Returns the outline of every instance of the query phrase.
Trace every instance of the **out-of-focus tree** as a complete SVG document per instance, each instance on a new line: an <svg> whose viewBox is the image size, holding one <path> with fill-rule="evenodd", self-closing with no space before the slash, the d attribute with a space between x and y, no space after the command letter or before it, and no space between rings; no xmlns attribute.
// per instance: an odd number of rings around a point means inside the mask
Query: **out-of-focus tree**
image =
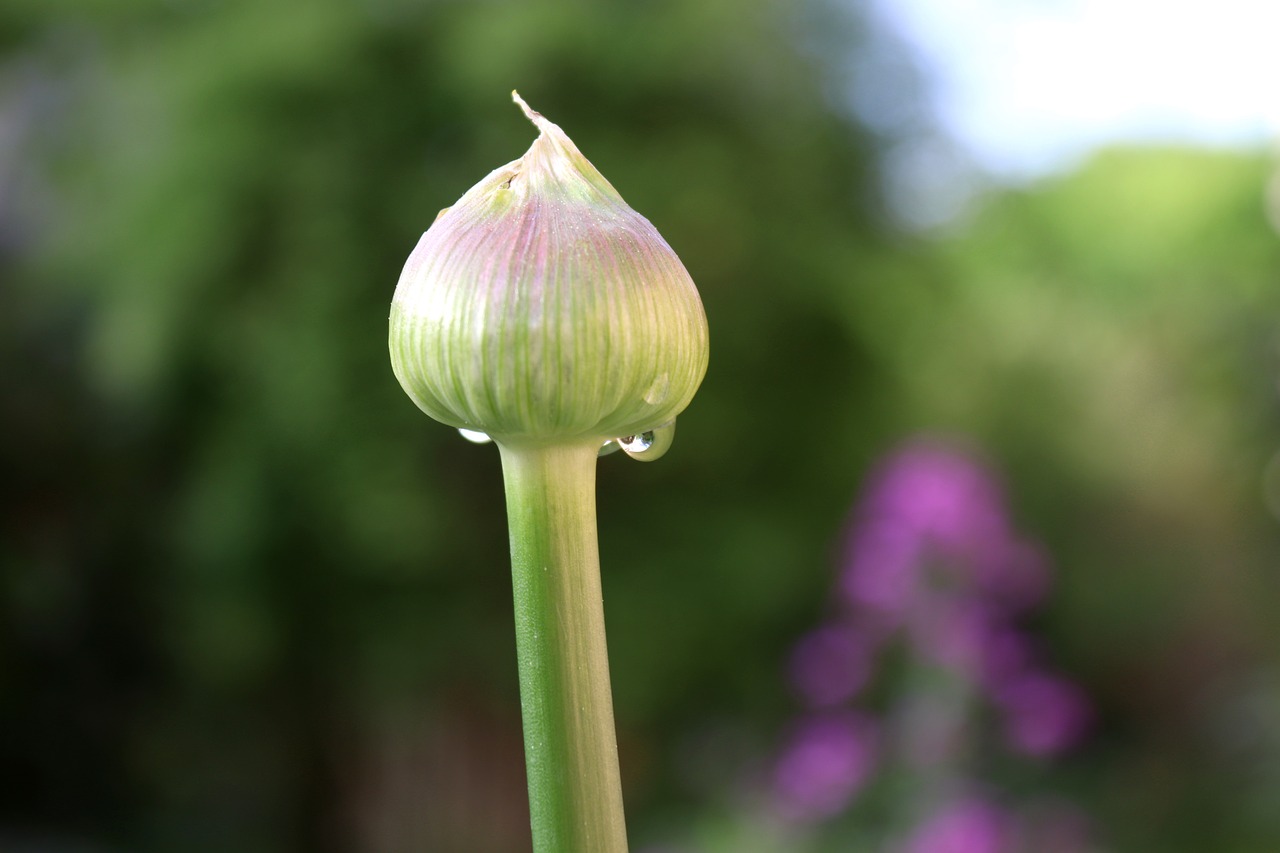
<svg viewBox="0 0 1280 853"><path fill-rule="evenodd" d="M6 797L0 826L146 850L506 850L526 845L505 535L496 455L431 424L399 394L386 359L386 309L402 262L437 210L529 144L531 129L507 99L513 87L568 130L629 201L666 233L699 283L713 330L712 372L670 455L659 467L602 461L602 546L617 708L633 823L682 794L670 784L680 728L692 715L743 714L781 702L760 668L821 586L827 538L882 419L875 410L878 369L834 311L850 290L871 291L862 260L874 238L876 140L835 102L849 85L842 55L870 38L854 12L819 3L731 2L185 2L9 3L0 15L6 119L31 104L36 114L22 138L20 227L5 254L4 483Z"/></svg>

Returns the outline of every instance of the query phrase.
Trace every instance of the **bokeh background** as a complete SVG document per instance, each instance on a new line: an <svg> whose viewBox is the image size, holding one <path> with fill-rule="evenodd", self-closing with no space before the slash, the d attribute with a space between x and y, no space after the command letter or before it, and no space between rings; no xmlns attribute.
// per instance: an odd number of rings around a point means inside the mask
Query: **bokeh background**
<svg viewBox="0 0 1280 853"><path fill-rule="evenodd" d="M497 451L468 443L418 412L396 385L386 358L386 313L401 264L437 211L530 144L534 131L507 98L513 87L557 123L681 254L704 298L712 335L712 366L668 456L651 466L610 455L600 462L600 536L617 721L633 849L677 853L857 850L957 853L1280 850L1280 534L1280 346L1275 163L1265 150L1146 145L1111 148L1053 175L1009 185L969 181L962 212L938 186L938 216L906 153L937 140L925 76L885 20L855 2L728 0L565 3L378 0L11 0L0 13L0 850L51 853L114 851L516 851L528 848L505 522ZM1045 738L1006 738L982 677L909 631L878 639L875 676L826 696L795 670L818 625L865 626L847 592L868 527L897 517L918 547L904 571L936 578L951 603L983 595L969 522L989 531L1034 551L1039 588L999 617L1067 693L1077 714ZM828 725L807 741L808 764L787 757L816 706ZM881 492L899 464L923 465L887 505ZM900 747L941 726L944 744L922 756ZM1042 702L1029 719L1049 726L1064 703Z"/></svg>

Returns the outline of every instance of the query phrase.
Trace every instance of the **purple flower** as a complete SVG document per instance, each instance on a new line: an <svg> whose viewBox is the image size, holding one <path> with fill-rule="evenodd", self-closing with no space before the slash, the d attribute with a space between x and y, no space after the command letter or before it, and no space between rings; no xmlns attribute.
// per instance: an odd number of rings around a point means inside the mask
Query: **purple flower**
<svg viewBox="0 0 1280 853"><path fill-rule="evenodd" d="M1047 559L1039 546L1016 535L1009 522L1005 498L997 481L972 456L936 440L918 440L889 455L873 474L855 517L840 587L852 624L863 625L870 621L888 629L905 628L917 655L986 686L1024 669L1031 656L1030 645L1013 627L1017 617L1045 597L1051 579ZM842 693L833 687L823 698Z"/></svg>
<svg viewBox="0 0 1280 853"><path fill-rule="evenodd" d="M917 441L889 457L873 480L871 491L871 514L893 519L918 537L929 539L938 550L949 555L969 554L986 539L1003 537L1007 533L1003 497L999 488L984 469L965 455L936 442Z"/></svg>
<svg viewBox="0 0 1280 853"><path fill-rule="evenodd" d="M974 596L946 595L935 595L921 600L914 609L908 629L910 638L916 651L926 660L967 677L972 681L978 681L984 668L989 645L998 632L1000 619L986 603Z"/></svg>
<svg viewBox="0 0 1280 853"><path fill-rule="evenodd" d="M812 822L832 816L844 810L851 802L873 770L876 752L876 733L872 723L859 715L848 712L819 714L802 719L796 724L775 768L773 776L773 800L783 819L795 822Z"/></svg>
<svg viewBox="0 0 1280 853"><path fill-rule="evenodd" d="M835 816L853 801L878 766L891 764L938 778L953 778L969 753L986 741L972 734L983 699L997 710L1007 744L1021 754L1038 757L1056 754L1078 742L1092 714L1084 694L1075 685L1040 668L1033 638L1019 628L1020 617L1047 594L1051 572L1041 547L1019 536L1012 527L1001 487L982 465L966 453L936 441L914 441L888 456L874 471L853 519L837 591L842 607L835 618L799 639L788 662L788 680L810 713L795 725L773 769L772 794L780 815L792 821L812 822ZM982 798L970 797L952 802L929 818L896 850L900 853L1010 853L1027 827ZM873 721L850 710L874 675L888 643L901 639L907 671L945 669L906 679L904 694L889 697L883 745Z"/></svg>
<svg viewBox="0 0 1280 853"><path fill-rule="evenodd" d="M1047 557L1040 545L1027 541L1011 537L987 542L981 558L975 561L973 568L976 582L992 601L999 602L1009 613L1020 613L1039 603L1049 591L1051 576Z"/></svg>
<svg viewBox="0 0 1280 853"><path fill-rule="evenodd" d="M850 625L831 624L819 628L802 637L796 644L789 663L790 683L809 706L815 708L826 708L848 701L864 686L870 674L873 650L871 642L864 632Z"/></svg>
<svg viewBox="0 0 1280 853"><path fill-rule="evenodd" d="M998 485L976 461L939 443L919 441L889 456L872 476L865 497L857 513L840 587L855 611L867 609L900 618L926 581L950 586L981 587L1022 606L1042 595L1047 572L1037 552L1014 538L1008 524L1004 498ZM930 579L920 575L925 563L934 570Z"/></svg>
<svg viewBox="0 0 1280 853"><path fill-rule="evenodd" d="M921 542L909 529L888 519L882 519L859 526L851 543L847 570L842 579L843 593L856 610L865 610L895 619L907 609L916 592L918 563L921 557Z"/></svg>
<svg viewBox="0 0 1280 853"><path fill-rule="evenodd" d="M903 853L1004 853L1012 849L1014 832L1011 818L997 807L981 799L969 798L951 804L934 814L911 835L903 847Z"/></svg>
<svg viewBox="0 0 1280 853"><path fill-rule="evenodd" d="M1074 745L1081 739L1091 720L1092 712L1089 704L1080 688L1062 678L1044 673L1032 671L1012 679L996 689L995 700L1004 713L1006 739L1013 748L1025 754L1039 757L1059 754Z"/></svg>
<svg viewBox="0 0 1280 853"><path fill-rule="evenodd" d="M1029 669L1033 665L1036 655L1035 645L1029 636L1007 620L990 626L984 640L982 659L981 682L990 691L998 690L1000 685L1006 684Z"/></svg>

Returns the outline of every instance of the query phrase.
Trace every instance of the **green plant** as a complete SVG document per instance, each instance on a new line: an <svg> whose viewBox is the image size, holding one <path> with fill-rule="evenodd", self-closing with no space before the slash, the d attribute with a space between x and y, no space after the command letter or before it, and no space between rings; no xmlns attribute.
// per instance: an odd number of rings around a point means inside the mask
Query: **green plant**
<svg viewBox="0 0 1280 853"><path fill-rule="evenodd" d="M671 443L675 417L687 406L706 372L708 353L707 325L698 293L682 263L650 223L631 208L559 128L512 95L541 133L525 156L494 171L438 216L408 259L392 302L389 344L394 372L411 399L431 417L468 433L493 439L501 452L510 527L521 696L534 848L541 853L608 853L627 849L605 639L595 515L595 463L599 454L617 447L637 459L658 458Z"/></svg>

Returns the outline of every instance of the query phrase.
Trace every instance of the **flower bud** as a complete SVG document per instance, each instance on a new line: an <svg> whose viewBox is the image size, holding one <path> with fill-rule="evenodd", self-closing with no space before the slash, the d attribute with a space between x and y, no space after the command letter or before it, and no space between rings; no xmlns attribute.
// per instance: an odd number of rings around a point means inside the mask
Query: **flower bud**
<svg viewBox="0 0 1280 853"><path fill-rule="evenodd" d="M690 402L705 373L709 354L706 319L696 288L680 260L648 220L631 209L560 128L532 110L513 91L513 97L541 133L523 157L492 172L436 218L410 256L401 275L391 306L389 345L394 374L413 401L434 419L458 428L486 433L502 443L535 444L637 435L670 422Z"/></svg>

